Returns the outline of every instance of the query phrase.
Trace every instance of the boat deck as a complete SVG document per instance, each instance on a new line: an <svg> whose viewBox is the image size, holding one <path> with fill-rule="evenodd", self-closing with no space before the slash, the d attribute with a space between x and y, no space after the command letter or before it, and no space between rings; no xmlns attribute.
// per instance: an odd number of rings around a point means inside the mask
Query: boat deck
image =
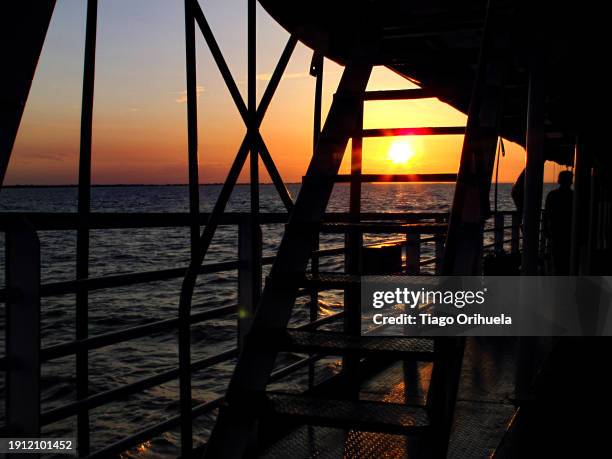
<svg viewBox="0 0 612 459"><path fill-rule="evenodd" d="M515 362L515 339L468 338L465 352L453 431L450 442L449 458L483 458L492 456L501 442L515 413L515 406L511 403L514 392ZM298 458L370 458L374 457L395 458L407 458L414 457L415 440L405 436L337 429L317 426L302 425L263 451L259 457L269 459L291 456ZM423 403L431 374L432 363L421 362L412 366L398 362L379 374L364 382L360 392L360 399L397 403Z"/></svg>

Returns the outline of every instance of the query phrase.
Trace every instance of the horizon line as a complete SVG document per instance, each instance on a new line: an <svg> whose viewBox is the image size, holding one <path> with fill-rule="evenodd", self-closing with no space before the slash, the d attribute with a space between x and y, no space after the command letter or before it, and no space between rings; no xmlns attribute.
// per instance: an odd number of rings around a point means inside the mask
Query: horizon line
<svg viewBox="0 0 612 459"><path fill-rule="evenodd" d="M167 186L189 186L189 183L136 183L132 184L128 183L118 183L114 184L92 184L91 187L129 187L152 186L164 187ZM75 188L79 186L78 184L12 184L10 185L2 185L0 189L9 188ZM433 181L431 182L384 182L376 183L377 185L414 184L434 183L439 184L455 185L454 183ZM204 183L199 183L199 186L214 186L223 185L225 182L208 182ZM285 182L286 185L301 185L303 182ZM260 182L259 185L274 185L274 182ZM240 182L235 185L237 186L244 185L250 185L250 182ZM497 182L500 184L514 184L514 182ZM557 182L542 182L546 184L555 183ZM491 184L493 187L494 183Z"/></svg>

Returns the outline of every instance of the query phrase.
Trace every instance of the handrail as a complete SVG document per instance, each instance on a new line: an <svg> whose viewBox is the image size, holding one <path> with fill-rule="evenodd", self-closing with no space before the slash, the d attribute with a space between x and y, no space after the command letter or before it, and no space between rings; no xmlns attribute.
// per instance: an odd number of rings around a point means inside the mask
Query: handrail
<svg viewBox="0 0 612 459"><path fill-rule="evenodd" d="M146 428L99 450L88 456L87 459L102 459L119 454L139 444L176 427L180 424L181 419L181 415L176 415L170 418L152 426ZM293 372L302 368L312 361L320 358L318 355L311 357L306 357L279 369L275 370L272 374L270 380L275 381ZM224 399L223 395L196 406L192 408L191 415L194 419L219 407Z"/></svg>
<svg viewBox="0 0 612 459"><path fill-rule="evenodd" d="M167 212L163 213L145 212L93 212L87 216L80 217L77 213L57 212L6 212L0 212L0 230L6 230L12 222L24 218L38 231L76 230L81 224L91 229L125 229L175 227L189 227L191 222L189 213ZM359 220L400 220L405 221L442 218L448 219L448 212L362 212ZM243 212L226 212L219 218L219 225L236 225L246 222L249 217L249 213ZM260 213L260 224L286 223L288 219L288 214L283 212ZM349 213L343 212L330 212L325 215L324 222L338 222L349 221ZM201 213L199 217L201 225L205 226L211 213Z"/></svg>
<svg viewBox="0 0 612 459"><path fill-rule="evenodd" d="M86 339L72 341L51 346L41 349L41 360L44 361L65 357L74 353L78 350L92 350L120 343L128 340L140 338L145 336L170 330L174 328L178 325L178 318L161 320L155 320L142 325L121 329L117 331L92 336ZM192 325L237 312L237 305L231 305L216 308L196 313L191 315L190 322Z"/></svg>
<svg viewBox="0 0 612 459"><path fill-rule="evenodd" d="M40 349L41 362L72 355L78 351L88 351L157 333L177 328L179 324L179 317L152 321L147 323L74 341L66 342ZM128 273L43 284L40 291L41 296L53 296L73 293L80 289L94 290L178 278L184 275L186 266L152 271ZM177 378L180 372L177 367L107 391L41 413L41 424L45 425L73 415L84 409L89 410ZM93 213L87 219L86 225L92 229L149 228L182 226L189 227L189 213ZM84 222L75 214L0 212L0 230L10 227L11 222L26 219L36 231L59 230L74 230ZM180 415L139 432L93 454L88 457L100 457L110 451L124 450L136 444L138 439L146 440L156 432L162 432L179 425ZM445 221L449 214L441 212L413 213L361 213L361 220L408 221L430 220ZM193 324L235 313L238 307L231 305L198 312L189 316L189 323ZM230 359L237 355L238 349L234 348L196 361L191 364L191 371L196 371ZM239 260L205 264L200 267L200 273L213 273L240 269ZM220 225L238 225L247 221L249 213L227 213L220 221ZM342 317L343 311L302 325L296 328L312 330ZM284 224L288 216L283 213L261 213L261 224ZM284 376L314 360L318 356L310 356L278 370L278 377ZM318 256L342 255L346 250L345 246L316 250ZM221 399L216 399L197 407L191 413L195 416L213 409ZM347 220L349 213L331 213L326 215L325 222L341 222ZM420 267L438 262L437 256L420 260ZM420 243L439 242L439 238L433 236L420 238ZM274 255L262 258L263 264L267 265L273 263ZM512 229L514 226L486 229L490 231ZM0 366L6 369L7 363L6 358L0 358ZM498 215L512 215L514 211L499 211ZM0 290L0 300L8 296L6 290ZM406 244L406 240L392 240L397 244ZM208 218L208 213L200 216L202 221Z"/></svg>
<svg viewBox="0 0 612 459"><path fill-rule="evenodd" d="M85 288L89 291L152 282L163 281L182 277L186 271L185 267L160 270L120 274L96 277L78 280L62 281L44 284L41 285L40 293L41 297L59 296L74 293L80 288ZM235 270L239 268L239 261L224 262L205 264L200 267L199 274L209 274ZM346 250L342 247L323 249L317 251L317 256L330 256L343 254ZM274 259L273 256L262 257L262 265L271 265ZM5 300L7 293L6 289L0 289L0 301Z"/></svg>
<svg viewBox="0 0 612 459"><path fill-rule="evenodd" d="M83 409L93 409L105 404L165 383L177 378L180 370L176 367L171 369L110 390L92 395L86 398L41 413L41 424L46 425L64 419L73 415ZM238 352L238 348L234 348L215 355L201 359L191 363L190 371L195 372L226 361L237 356Z"/></svg>

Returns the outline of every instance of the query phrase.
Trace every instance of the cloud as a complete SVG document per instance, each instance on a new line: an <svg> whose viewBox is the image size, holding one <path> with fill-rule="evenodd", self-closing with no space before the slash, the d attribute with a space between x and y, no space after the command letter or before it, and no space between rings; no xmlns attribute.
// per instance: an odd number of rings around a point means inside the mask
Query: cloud
<svg viewBox="0 0 612 459"><path fill-rule="evenodd" d="M187 101L187 92L188 91L184 90L177 93L176 93L179 97L175 99L176 103L186 103ZM196 89L196 93L198 98L204 91L204 87L202 86L197 86Z"/></svg>
<svg viewBox="0 0 612 459"><path fill-rule="evenodd" d="M16 162L20 162L26 164L33 163L37 163L41 161L63 162L76 157L77 154L73 152L61 152L39 151L35 151L27 150L23 152L20 152L19 156L16 155Z"/></svg>

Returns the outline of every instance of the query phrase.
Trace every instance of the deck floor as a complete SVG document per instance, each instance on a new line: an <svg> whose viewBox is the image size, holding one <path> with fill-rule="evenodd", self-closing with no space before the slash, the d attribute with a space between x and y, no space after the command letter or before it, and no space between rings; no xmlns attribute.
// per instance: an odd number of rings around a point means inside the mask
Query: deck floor
<svg viewBox="0 0 612 459"><path fill-rule="evenodd" d="M515 340L506 338L468 338L462 372L454 426L450 444L449 458L489 458L500 443L516 408L510 402L514 388L514 358ZM269 459L291 457L300 459L317 458L410 458L415 441L403 436L344 430L303 425L266 450L260 457ZM431 372L431 363L420 363L411 368L398 363L364 384L360 395L362 399L383 401L395 403L422 403L425 398Z"/></svg>

